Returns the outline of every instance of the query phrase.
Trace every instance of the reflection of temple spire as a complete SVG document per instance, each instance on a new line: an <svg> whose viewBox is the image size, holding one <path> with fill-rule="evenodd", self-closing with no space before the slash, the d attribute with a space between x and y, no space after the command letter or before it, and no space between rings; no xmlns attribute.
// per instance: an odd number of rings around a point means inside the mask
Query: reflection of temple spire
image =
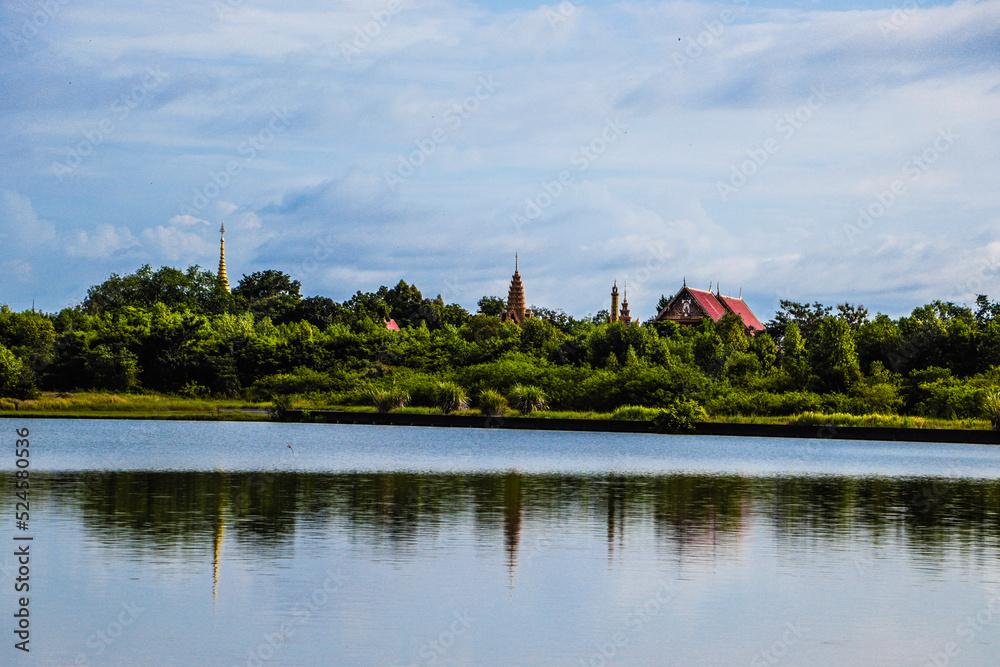
<svg viewBox="0 0 1000 667"><path fill-rule="evenodd" d="M507 555L510 580L512 586L519 548L522 517L522 483L521 474L514 472L509 472L506 477L504 487L504 544Z"/></svg>
<svg viewBox="0 0 1000 667"><path fill-rule="evenodd" d="M223 499L220 488L217 517L214 536L213 553L213 609L217 597L217 593L219 578L219 571L221 559L222 547L224 539L225 509Z"/></svg>
<svg viewBox="0 0 1000 667"><path fill-rule="evenodd" d="M616 535L616 528L618 533L617 537L619 557L623 556L625 517L625 483L617 479L613 479L608 481L607 539L608 555L609 562L614 558Z"/></svg>

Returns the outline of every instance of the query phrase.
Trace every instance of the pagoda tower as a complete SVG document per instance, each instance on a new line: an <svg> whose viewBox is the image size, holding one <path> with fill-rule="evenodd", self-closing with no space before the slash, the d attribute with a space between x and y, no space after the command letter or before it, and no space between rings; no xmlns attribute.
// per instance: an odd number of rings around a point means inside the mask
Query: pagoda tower
<svg viewBox="0 0 1000 667"><path fill-rule="evenodd" d="M506 307L504 311L501 315L501 320L504 322L512 321L520 326L526 318L532 317L532 313L530 309L525 309L525 303L524 290L518 268L518 257L515 253L515 271L512 277L509 289Z"/></svg>
<svg viewBox="0 0 1000 667"><path fill-rule="evenodd" d="M627 326L631 324L630 312L627 299L627 285L624 285L623 295L623 299L619 319L621 322Z"/></svg>
<svg viewBox="0 0 1000 667"><path fill-rule="evenodd" d="M223 223L220 230L220 257L217 278L218 282L227 292L231 292L231 291L226 271L225 260L225 242L224 240L225 228Z"/></svg>
<svg viewBox="0 0 1000 667"><path fill-rule="evenodd" d="M617 322L619 319L619 293L617 287L617 283L615 280L611 294L611 308L609 318L609 323Z"/></svg>

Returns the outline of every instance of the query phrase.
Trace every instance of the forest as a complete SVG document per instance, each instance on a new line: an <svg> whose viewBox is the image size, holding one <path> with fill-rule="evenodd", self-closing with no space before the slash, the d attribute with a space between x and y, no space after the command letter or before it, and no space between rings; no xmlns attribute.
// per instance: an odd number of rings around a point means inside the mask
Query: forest
<svg viewBox="0 0 1000 667"><path fill-rule="evenodd" d="M544 411L611 413L619 418L645 419L660 410L681 408L701 418L762 418L801 415L900 415L955 420L988 420L996 427L1000 394L1000 305L981 294L973 307L935 300L896 320L849 303L831 306L784 301L764 332L750 336L736 315L690 327L648 321L639 327L607 322L607 312L579 320L558 309L538 307L522 327L500 321L504 299L484 295L475 314L438 296L432 300L404 281L339 302L323 296L302 297L299 283L283 272L268 270L243 277L230 293L220 286L214 273L194 266L184 270L146 266L127 276L116 275L90 289L81 305L52 314L0 308L0 398L9 405L53 392L101 391L122 394L157 394L319 406L372 406L383 411L410 406L453 412L476 409L484 414ZM384 321L395 319L401 330L387 331Z"/></svg>

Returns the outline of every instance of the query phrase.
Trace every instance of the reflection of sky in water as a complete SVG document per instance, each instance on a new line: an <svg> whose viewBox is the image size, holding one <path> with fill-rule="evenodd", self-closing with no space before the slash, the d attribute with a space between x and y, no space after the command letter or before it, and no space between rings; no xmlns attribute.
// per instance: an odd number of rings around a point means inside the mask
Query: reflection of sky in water
<svg viewBox="0 0 1000 667"><path fill-rule="evenodd" d="M86 664L255 664L251 649L268 665L582 664L770 664L762 651L788 652L777 664L923 664L953 640L965 665L991 662L1000 621L961 625L970 617L990 618L990 586L1000 586L1000 482L989 479L1000 467L1000 450L991 447L400 428L254 424L32 420L35 468L65 471L37 475L33 495L33 628L31 661L4 648L3 664L70 664L81 655ZM141 610L127 626L115 625L128 608Z"/></svg>
<svg viewBox="0 0 1000 667"><path fill-rule="evenodd" d="M59 470L127 469L132 470L188 470L405 471L467 472L516 470L527 473L628 473L661 474L677 472L754 475L846 475L931 476L1000 479L1000 457L992 446L907 443L596 433L573 433L351 425L123 421L31 420L42 437L33 462L34 469Z"/></svg>

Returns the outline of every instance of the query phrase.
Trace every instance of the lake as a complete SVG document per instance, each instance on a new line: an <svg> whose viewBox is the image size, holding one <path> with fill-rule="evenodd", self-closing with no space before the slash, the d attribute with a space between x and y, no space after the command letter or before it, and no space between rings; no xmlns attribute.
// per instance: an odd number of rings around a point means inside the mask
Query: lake
<svg viewBox="0 0 1000 667"><path fill-rule="evenodd" d="M568 665L995 665L1000 647L1000 448L988 446L341 425L157 421L0 419L7 442L1 569L6 645L0 651L0 665ZM14 537L30 536L30 654L15 649L17 558ZM30 428L30 529L15 531L14 429Z"/></svg>

